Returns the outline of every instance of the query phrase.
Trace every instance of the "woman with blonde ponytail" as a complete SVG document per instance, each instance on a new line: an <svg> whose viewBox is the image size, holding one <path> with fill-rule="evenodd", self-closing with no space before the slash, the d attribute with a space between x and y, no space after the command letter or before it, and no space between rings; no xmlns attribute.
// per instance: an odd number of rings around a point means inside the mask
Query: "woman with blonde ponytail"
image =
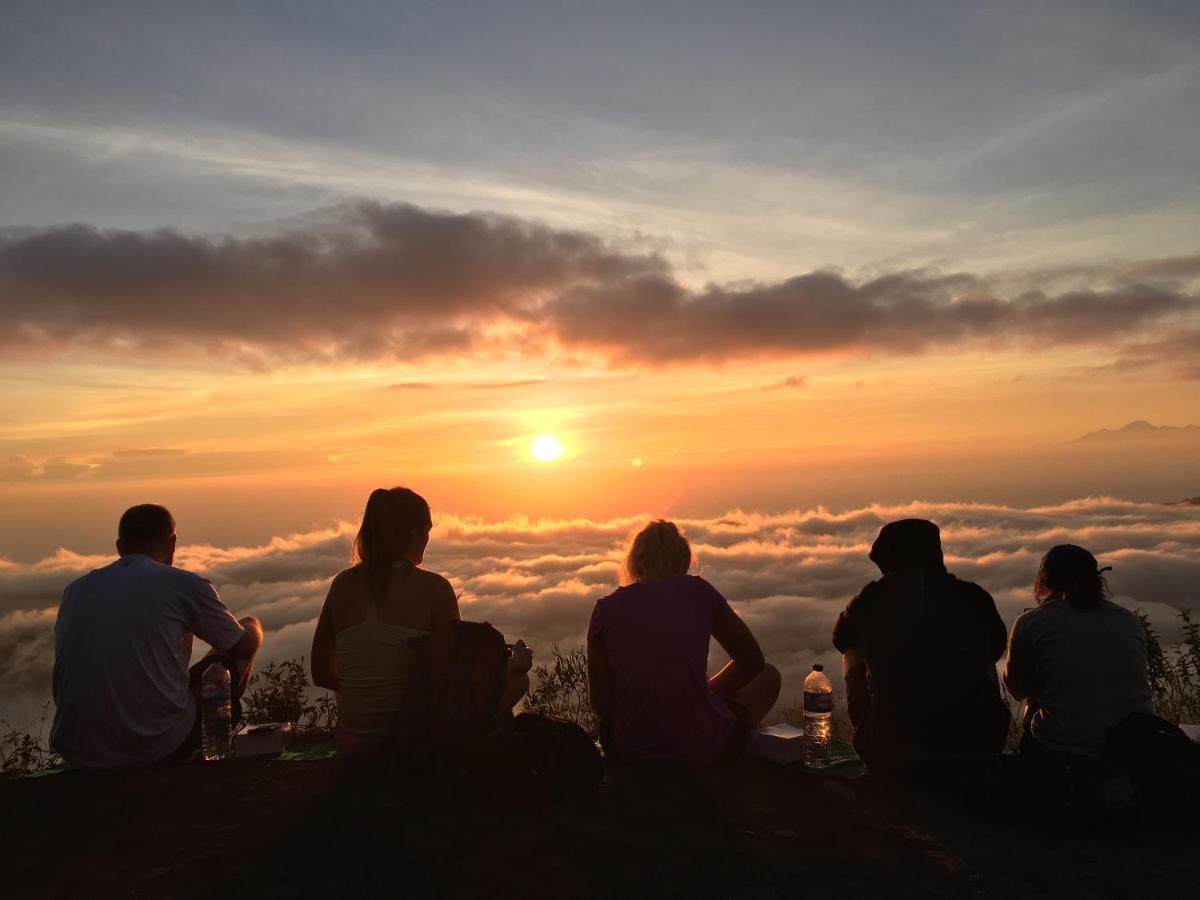
<svg viewBox="0 0 1200 900"><path fill-rule="evenodd" d="M753 634L716 588L701 577L687 574L692 562L691 546L674 523L657 519L632 536L624 566L624 586L598 601L591 616L587 644L590 701L601 723L601 740L608 754L632 762L702 767L730 760L740 752L750 731L760 724L777 699L781 685L779 670L767 663ZM706 677L710 638L715 638L731 659L713 678Z"/></svg>

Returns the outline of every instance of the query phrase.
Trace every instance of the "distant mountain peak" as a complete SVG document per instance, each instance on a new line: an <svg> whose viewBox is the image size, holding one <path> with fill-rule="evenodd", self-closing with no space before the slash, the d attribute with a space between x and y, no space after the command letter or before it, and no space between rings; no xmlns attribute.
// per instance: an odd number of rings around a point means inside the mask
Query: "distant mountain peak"
<svg viewBox="0 0 1200 900"><path fill-rule="evenodd" d="M1130 422L1118 429L1103 429L1089 433L1075 439L1072 443L1109 441L1131 439L1142 439L1146 438L1157 439L1200 438L1200 426L1191 424L1183 426L1157 426L1146 420L1139 419Z"/></svg>

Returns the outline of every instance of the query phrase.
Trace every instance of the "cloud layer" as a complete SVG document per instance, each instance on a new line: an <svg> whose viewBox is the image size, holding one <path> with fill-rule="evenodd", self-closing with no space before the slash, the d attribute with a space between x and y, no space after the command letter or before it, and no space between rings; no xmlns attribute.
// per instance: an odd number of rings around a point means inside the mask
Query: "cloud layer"
<svg viewBox="0 0 1200 900"><path fill-rule="evenodd" d="M405 204L361 202L325 209L265 237L192 236L173 231L112 231L81 224L43 229L10 229L0 240L0 348L10 353L84 348L97 353L181 354L216 353L252 366L373 359L407 359L466 351L589 354L611 365L652 365L837 352L910 353L974 343L1049 345L1134 343L1126 364L1136 365L1172 334L1164 328L1195 319L1200 303L1190 286L1196 260L1181 257L1092 271L1088 282L1054 292L1022 287L1004 297L975 275L903 270L857 283L833 272L816 271L776 282L694 289L680 283L668 262L659 255L620 250L585 232L558 230L506 216L434 212Z"/></svg>
<svg viewBox="0 0 1200 900"><path fill-rule="evenodd" d="M870 543L884 522L909 516L928 517L941 524L950 570L989 589L1007 623L1032 604L1031 585L1040 555L1053 544L1070 541L1090 547L1111 571L1110 580L1116 601L1149 613L1166 637L1174 635L1174 609L1200 610L1200 508L1089 498L1055 506L1024 509L998 505L913 503L901 506L872 506L840 513L817 509L772 515L736 512L715 519L679 520L695 547L699 571L727 596L756 632L768 656L784 670L784 700L796 694L808 666L820 660L837 670L829 639L836 612L876 573L866 556ZM490 621L511 637L525 637L545 660L553 643L568 648L582 643L592 604L616 585L623 542L641 518L534 522L519 518L498 522L438 515L426 565L447 575L460 593L464 618ZM307 655L314 623L331 576L347 563L353 526L343 526L280 538L260 547L184 547L176 563L212 578L231 610L260 617L267 630L266 660ZM49 696L54 606L67 581L108 560L63 552L29 566L0 562L0 716L26 716Z"/></svg>

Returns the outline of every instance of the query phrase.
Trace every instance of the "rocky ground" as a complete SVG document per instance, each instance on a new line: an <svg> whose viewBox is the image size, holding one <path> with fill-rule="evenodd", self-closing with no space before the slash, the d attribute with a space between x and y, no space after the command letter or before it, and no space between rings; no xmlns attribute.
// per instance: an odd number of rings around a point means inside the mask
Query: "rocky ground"
<svg viewBox="0 0 1200 900"><path fill-rule="evenodd" d="M1111 829L1021 824L981 813L955 792L928 792L878 780L818 776L753 760L703 776L664 776L613 769L600 790L583 798L539 799L493 795L415 779L357 772L331 760L302 762L253 759L129 773L99 774L70 773L0 782L1 896L116 897L342 896L561 897L1193 897L1200 882L1197 834L1151 826Z"/></svg>

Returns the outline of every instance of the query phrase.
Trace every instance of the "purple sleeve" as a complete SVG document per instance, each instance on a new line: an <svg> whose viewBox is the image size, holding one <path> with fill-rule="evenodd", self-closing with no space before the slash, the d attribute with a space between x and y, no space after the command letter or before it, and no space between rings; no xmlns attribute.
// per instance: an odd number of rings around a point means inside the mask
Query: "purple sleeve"
<svg viewBox="0 0 1200 900"><path fill-rule="evenodd" d="M603 631L603 599L596 603L591 614L587 635L587 641L599 640Z"/></svg>
<svg viewBox="0 0 1200 900"><path fill-rule="evenodd" d="M241 638L245 630L220 600L216 590L207 580L197 577L193 588L186 596L189 625L194 634L210 645L217 653L226 654Z"/></svg>
<svg viewBox="0 0 1200 900"><path fill-rule="evenodd" d="M728 601L710 582L696 575L695 579L698 589L698 593L703 602L703 607L710 622L714 621L718 613L724 608L728 606Z"/></svg>

